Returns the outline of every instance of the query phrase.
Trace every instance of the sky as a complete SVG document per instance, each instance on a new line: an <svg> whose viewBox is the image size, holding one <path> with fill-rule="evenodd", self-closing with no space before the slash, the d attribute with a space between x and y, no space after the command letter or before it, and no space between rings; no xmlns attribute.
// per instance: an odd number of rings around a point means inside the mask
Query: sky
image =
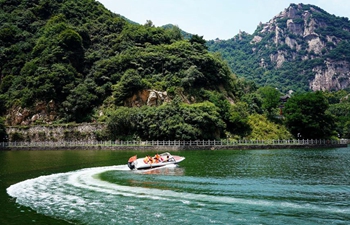
<svg viewBox="0 0 350 225"><path fill-rule="evenodd" d="M292 3L298 4L299 3L316 5L329 13L337 16L350 18L350 0L313 0L292 2L292 0L98 0L108 9L129 19L140 24L145 24L147 20L152 21L155 26L161 26L167 24L177 25L181 29L189 33L201 36L207 40L212 40L218 38L224 40L230 39L239 33L239 31L244 31L251 34L255 31L260 22L265 23L267 22L286 8Z"/></svg>

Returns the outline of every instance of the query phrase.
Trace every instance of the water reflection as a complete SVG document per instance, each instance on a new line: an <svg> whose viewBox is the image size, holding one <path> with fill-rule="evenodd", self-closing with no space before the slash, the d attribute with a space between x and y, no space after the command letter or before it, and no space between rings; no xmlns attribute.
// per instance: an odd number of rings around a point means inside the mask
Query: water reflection
<svg viewBox="0 0 350 225"><path fill-rule="evenodd" d="M169 165L167 166L161 167L147 170L143 170L135 171L135 172L143 174L154 175L160 175L177 176L183 176L185 171L185 169L180 167L176 165Z"/></svg>

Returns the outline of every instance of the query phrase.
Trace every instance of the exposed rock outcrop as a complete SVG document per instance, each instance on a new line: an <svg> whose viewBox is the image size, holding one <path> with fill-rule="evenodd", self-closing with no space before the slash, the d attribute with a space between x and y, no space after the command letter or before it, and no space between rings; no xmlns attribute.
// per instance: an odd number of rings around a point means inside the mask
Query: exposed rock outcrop
<svg viewBox="0 0 350 225"><path fill-rule="evenodd" d="M315 77L310 83L310 87L313 91L322 90L322 91L329 90L339 90L344 89L350 86L350 69L349 71L350 66L348 62L344 61L340 62L334 62L326 61L325 64L326 64L326 68L324 68L320 66L314 68L313 71L315 73Z"/></svg>
<svg viewBox="0 0 350 225"><path fill-rule="evenodd" d="M322 50L325 46L325 43L322 42L318 36L314 36L316 37L311 38L307 41L308 43L309 48L308 49L307 48L308 52L312 52L316 54L316 55L320 55L322 51Z"/></svg>
<svg viewBox="0 0 350 225"><path fill-rule="evenodd" d="M282 66L286 59L285 58L285 53L282 51L278 51L277 54L272 54L270 55L270 59L271 61L276 63L276 67L279 68Z"/></svg>
<svg viewBox="0 0 350 225"><path fill-rule="evenodd" d="M168 102L169 100L167 93L168 92L164 92L153 90L142 90L126 100L124 104L125 106L132 107L140 107L145 105L150 106L158 106L164 103L164 102Z"/></svg>
<svg viewBox="0 0 350 225"><path fill-rule="evenodd" d="M303 33L303 25L299 23L296 23L292 20L294 19L288 19L287 22L287 27L289 31L290 32L296 35L301 35L299 34Z"/></svg>
<svg viewBox="0 0 350 225"><path fill-rule="evenodd" d="M254 36L254 37L250 43L252 44L257 43L259 43L262 39L262 37L258 36Z"/></svg>
<svg viewBox="0 0 350 225"><path fill-rule="evenodd" d="M30 125L40 121L42 123L49 124L53 121L57 119L56 105L54 101L52 99L49 103L43 102L38 102L34 105L33 109L24 108L20 107L15 107L10 110L8 115L6 117L6 124L10 126L21 125Z"/></svg>

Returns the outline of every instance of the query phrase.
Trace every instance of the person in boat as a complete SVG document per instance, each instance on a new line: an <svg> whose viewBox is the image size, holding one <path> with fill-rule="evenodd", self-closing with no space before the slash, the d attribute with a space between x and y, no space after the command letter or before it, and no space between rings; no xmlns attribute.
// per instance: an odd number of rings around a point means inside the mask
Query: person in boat
<svg viewBox="0 0 350 225"><path fill-rule="evenodd" d="M158 154L156 154L154 158L156 163L162 162L162 159L160 155Z"/></svg>
<svg viewBox="0 0 350 225"><path fill-rule="evenodd" d="M144 160L144 163L148 164L152 164L153 162L153 158L148 155L147 155Z"/></svg>

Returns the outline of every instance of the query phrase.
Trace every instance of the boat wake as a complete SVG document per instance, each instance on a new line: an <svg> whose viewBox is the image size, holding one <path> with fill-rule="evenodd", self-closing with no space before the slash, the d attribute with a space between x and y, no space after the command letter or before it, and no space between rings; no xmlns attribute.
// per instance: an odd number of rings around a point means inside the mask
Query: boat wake
<svg viewBox="0 0 350 225"><path fill-rule="evenodd" d="M302 212L306 210L310 213L314 211L319 211L330 213L350 214L350 210L333 207L323 207L315 205L272 200L259 200L248 198L235 197L233 192L229 195L217 194L225 189L216 182L210 184L210 180L203 178L195 178L183 176L182 170L175 171L174 165L170 165L164 168L154 169L146 171L130 171L127 165L90 168L64 173L53 174L23 181L8 187L7 192L11 197L15 198L17 203L23 206L29 207L39 213L59 219L87 224L134 224L143 223L146 219L148 224L171 224L216 223L224 221L231 217L238 221L244 220L248 223L255 222L251 216L252 211L256 210L258 216L262 210L270 211L275 213L282 210L286 217L296 211ZM209 184L213 187L209 191L201 192L199 188ZM104 173L114 178L113 182L101 178ZM243 211L249 211L249 218L244 215ZM183 217L185 214L190 216Z"/></svg>

